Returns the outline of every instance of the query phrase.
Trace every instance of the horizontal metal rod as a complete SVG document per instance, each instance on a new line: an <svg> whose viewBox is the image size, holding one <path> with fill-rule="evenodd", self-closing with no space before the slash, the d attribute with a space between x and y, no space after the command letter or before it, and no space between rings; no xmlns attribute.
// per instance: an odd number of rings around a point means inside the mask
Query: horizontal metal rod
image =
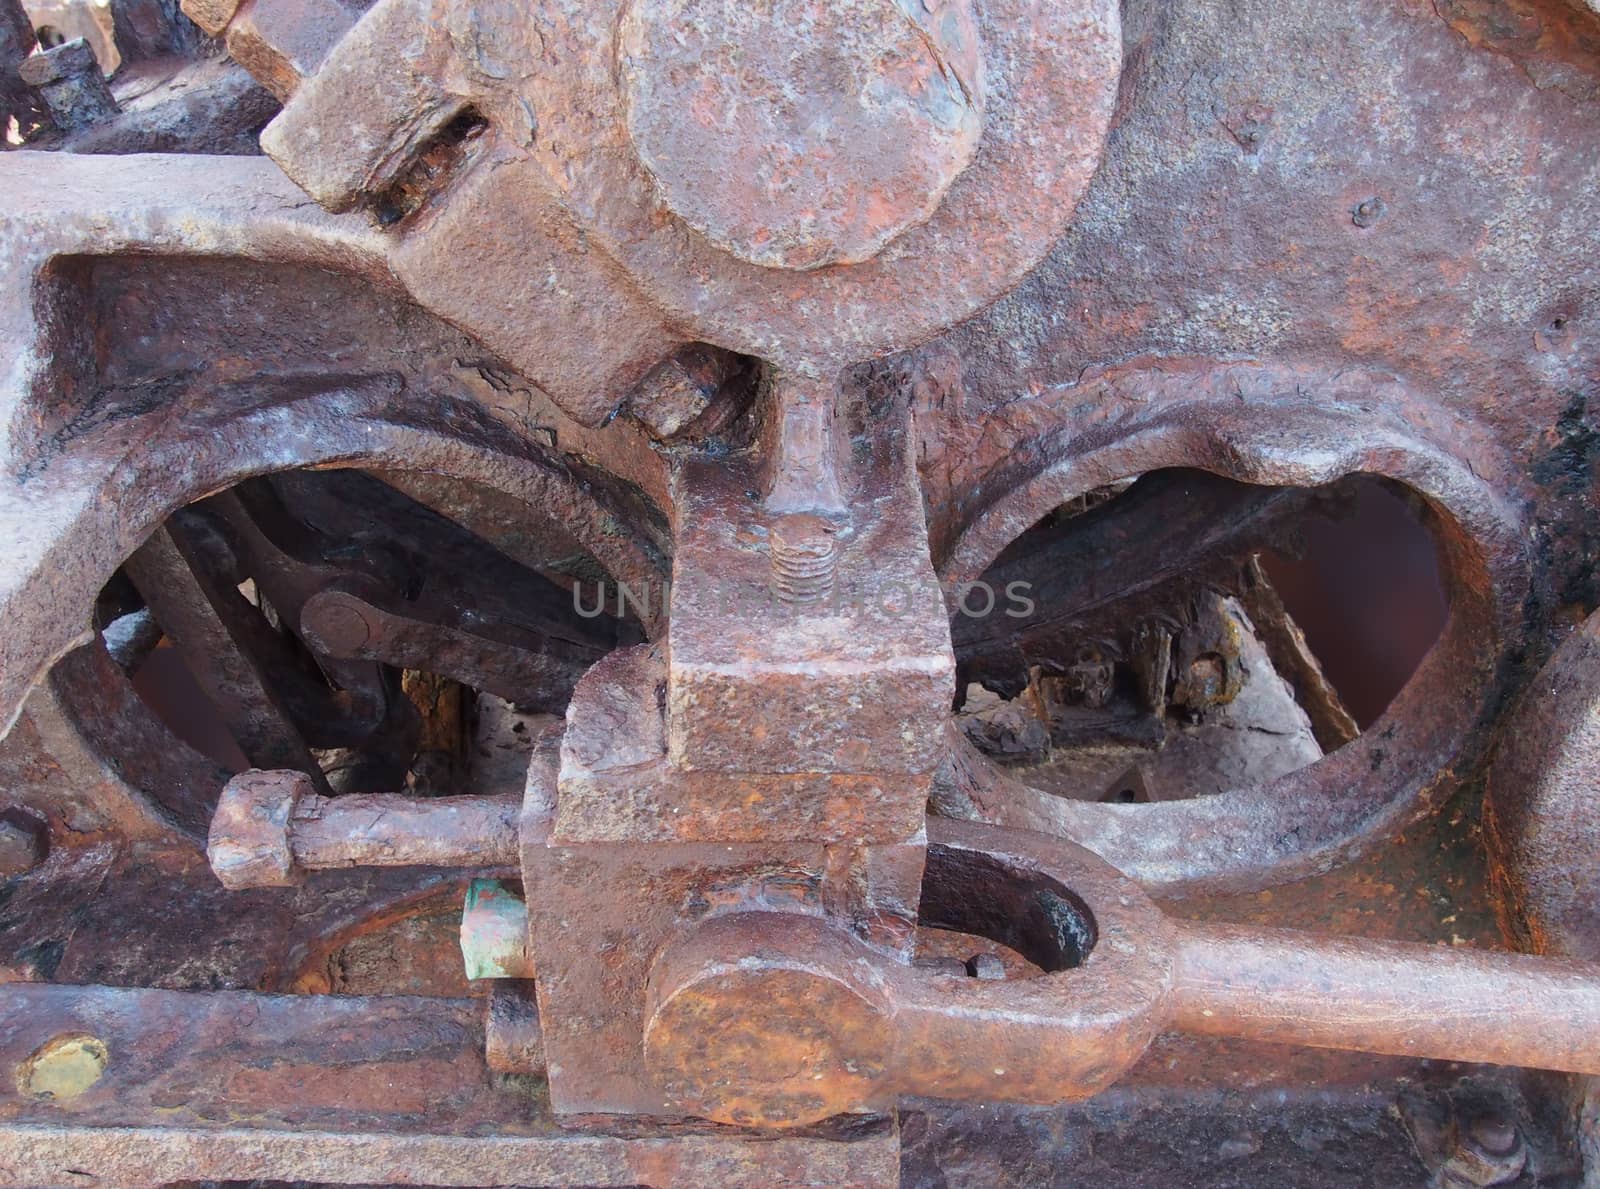
<svg viewBox="0 0 1600 1189"><path fill-rule="evenodd" d="M318 794L309 777L295 770L249 771L235 777L224 787L210 825L207 853L213 869L225 886L235 889L293 884L304 871L351 867L427 866L478 869L516 869L520 864L519 839L524 800L522 794L420 798L397 794L353 794L329 798Z"/></svg>
<svg viewBox="0 0 1600 1189"><path fill-rule="evenodd" d="M330 798L318 796L302 799L289 822L289 844L296 864L307 869L365 866L517 867L519 863L518 819L522 806L522 795L472 796L418 798L397 794L353 794Z"/></svg>
<svg viewBox="0 0 1600 1189"><path fill-rule="evenodd" d="M1186 923L1180 923L1172 1006L1175 1025L1183 1031L1333 1049L1600 1074L1600 964L1519 954L1349 938L1326 938L1290 931Z"/></svg>

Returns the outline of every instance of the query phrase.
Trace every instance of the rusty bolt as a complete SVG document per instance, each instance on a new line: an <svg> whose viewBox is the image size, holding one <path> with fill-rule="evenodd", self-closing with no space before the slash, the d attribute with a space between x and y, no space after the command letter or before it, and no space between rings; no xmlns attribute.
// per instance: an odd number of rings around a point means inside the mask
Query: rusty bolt
<svg viewBox="0 0 1600 1189"><path fill-rule="evenodd" d="M1356 227L1365 229L1374 225L1382 219L1386 212L1386 205L1381 197L1373 196L1364 200L1357 205L1352 212L1352 221Z"/></svg>
<svg viewBox="0 0 1600 1189"><path fill-rule="evenodd" d="M1520 1179L1526 1165L1527 1156L1520 1131L1511 1119L1496 1111L1481 1115L1462 1128L1456 1148L1439 1171L1439 1185L1476 1189L1508 1184Z"/></svg>
<svg viewBox="0 0 1600 1189"><path fill-rule="evenodd" d="M1422 1160L1434 1172L1433 1184L1444 1189L1476 1189L1507 1184L1519 1180L1528 1160L1520 1130L1504 1104L1484 1100L1464 1106L1446 1097L1406 1094L1399 1101L1400 1111Z"/></svg>
<svg viewBox="0 0 1600 1189"><path fill-rule="evenodd" d="M768 540L773 588L778 597L787 602L801 604L820 601L832 594L836 561L835 526L821 517L806 512L782 516L770 526Z"/></svg>
<svg viewBox="0 0 1600 1189"><path fill-rule="evenodd" d="M16 67L21 80L34 89L47 108L55 125L64 132L81 130L117 114L119 109L95 55L85 39L77 38L25 59Z"/></svg>
<svg viewBox="0 0 1600 1189"><path fill-rule="evenodd" d="M1520 1132L1512 1121L1500 1115L1486 1115L1476 1120L1469 1129L1469 1135L1472 1143L1485 1153L1496 1156L1504 1156L1515 1151L1521 1145Z"/></svg>
<svg viewBox="0 0 1600 1189"><path fill-rule="evenodd" d="M207 852L213 871L229 890L294 885L297 872L290 842L290 822L297 804L304 797L315 795L315 785L304 773L287 770L268 771L250 770L235 777L225 785L211 821Z"/></svg>
<svg viewBox="0 0 1600 1189"><path fill-rule="evenodd" d="M763 267L803 270L868 260L905 230L926 220L978 150L983 110L981 57L976 22L967 0L785 0L637 0L622 27L621 49L629 133L667 208L725 252Z"/></svg>
<svg viewBox="0 0 1600 1189"><path fill-rule="evenodd" d="M294 884L305 871L366 866L497 866L514 864L518 849L518 819L522 806L521 794L421 798L400 794L353 794L330 798L317 794L312 778L298 770L250 771L237 776L226 784L211 823L208 854L216 876L231 890Z"/></svg>
<svg viewBox="0 0 1600 1189"><path fill-rule="evenodd" d="M38 865L46 855L48 840L44 825L18 809L7 813L0 821L0 880L25 873Z"/></svg>
<svg viewBox="0 0 1600 1189"><path fill-rule="evenodd" d="M724 430L743 407L749 389L750 371L739 356L702 344L689 344L662 362L632 391L625 409L655 440L666 443L697 440Z"/></svg>

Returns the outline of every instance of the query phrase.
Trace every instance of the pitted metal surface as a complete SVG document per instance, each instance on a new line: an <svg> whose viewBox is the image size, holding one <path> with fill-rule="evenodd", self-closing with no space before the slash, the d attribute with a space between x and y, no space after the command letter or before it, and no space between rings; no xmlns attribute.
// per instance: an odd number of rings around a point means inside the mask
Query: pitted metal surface
<svg viewBox="0 0 1600 1189"><path fill-rule="evenodd" d="M1595 392L1600 369L1600 20L1577 0L1164 5L1140 0L540 0L130 0L112 5L118 71L0 0L0 722L0 1184L1045 1184L1431 1184L1575 1184L1595 1174L1600 977L1587 879L1600 837L1592 809Z"/></svg>

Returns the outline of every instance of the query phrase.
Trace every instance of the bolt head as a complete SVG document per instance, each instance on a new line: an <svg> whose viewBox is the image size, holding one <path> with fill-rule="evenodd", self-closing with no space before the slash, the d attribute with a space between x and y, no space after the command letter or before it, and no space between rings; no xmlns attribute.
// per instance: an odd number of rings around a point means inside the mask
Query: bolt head
<svg viewBox="0 0 1600 1189"><path fill-rule="evenodd" d="M739 398L744 387L736 382L738 371L732 355L700 344L691 344L661 363L631 394L627 411L656 440L667 444L695 440L723 430L742 406Z"/></svg>
<svg viewBox="0 0 1600 1189"><path fill-rule="evenodd" d="M1518 1146L1520 1137L1516 1125L1504 1116L1490 1115L1475 1120L1469 1129L1472 1142L1485 1153L1496 1156L1502 1156L1512 1153Z"/></svg>
<svg viewBox="0 0 1600 1189"><path fill-rule="evenodd" d="M290 842L290 823L295 809L302 798L316 795L311 779L301 772L252 770L236 776L225 785L210 825L207 852L212 869L224 886L232 890L293 885L298 879Z"/></svg>
<svg viewBox="0 0 1600 1189"><path fill-rule="evenodd" d="M336 657L354 657L371 641L373 629L359 599L345 590L331 589L320 591L308 600L302 612L302 627L312 645Z"/></svg>
<svg viewBox="0 0 1600 1189"><path fill-rule="evenodd" d="M18 1091L27 1098L60 1103L76 1099L100 1080L109 1064L109 1052L104 1042L95 1036L82 1033L67 1033L53 1038L28 1057L18 1068L16 1078Z"/></svg>
<svg viewBox="0 0 1600 1189"><path fill-rule="evenodd" d="M966 0L634 0L622 25L620 51L631 141L667 207L707 239L739 259L768 268L804 270L868 260L903 231L926 220L976 153L982 125L982 65L976 21Z"/></svg>

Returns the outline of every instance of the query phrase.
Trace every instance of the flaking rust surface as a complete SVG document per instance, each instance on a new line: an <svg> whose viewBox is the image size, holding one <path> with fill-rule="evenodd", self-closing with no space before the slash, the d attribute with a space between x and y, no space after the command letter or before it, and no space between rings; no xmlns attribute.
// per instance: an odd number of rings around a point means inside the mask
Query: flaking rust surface
<svg viewBox="0 0 1600 1189"><path fill-rule="evenodd" d="M1026 448L1008 429L1089 431L1121 414L1114 398L1076 399L1082 373L1133 360L1159 370L1180 357L1338 359L1404 375L1504 445L1523 471L1562 445L1565 423L1589 424L1585 394L1593 389L1600 279L1593 250L1600 221L1600 124L1594 120L1595 22L1556 3L1434 4L1365 0L1339 5L1249 0L1229 6L1130 5L1120 111L1103 163L1062 243L1017 290L947 341L961 356L952 376L925 389L939 405L926 422L924 478L934 489L968 501L1007 446ZM1483 31L1516 23L1565 30L1562 41L1588 46L1581 70L1536 79L1485 41ZM1578 531L1571 493L1535 473L1539 517L1558 535ZM1359 227L1355 211L1376 197L1383 217ZM1558 572L1586 566L1584 556L1551 557ZM1527 480L1507 475L1508 490Z"/></svg>
<svg viewBox="0 0 1600 1189"><path fill-rule="evenodd" d="M472 124L391 189L390 229L316 213L268 162L109 160L105 214L68 158L10 154L4 182L27 186L23 157L74 212L51 221L26 187L0 245L24 269L49 235L73 245L3 317L45 323L26 360L52 360L37 387L4 389L12 523L64 534L61 557L18 556L44 573L19 638L0 645L17 696L115 565L174 507L264 469L342 463L512 487L617 578L659 580L685 563L686 455L741 475L718 529L751 517L779 449L850 472L874 451L868 427L902 426L914 449L908 564L969 578L1059 499L1153 468L1195 466L1248 482L1318 486L1351 469L1392 474L1427 495L1456 614L1401 714L1298 783L1127 818L1101 816L1093 836L1154 884L1172 918L1494 950L1519 935L1483 851L1476 770L1502 714L1563 630L1600 603L1593 518L1600 348L1600 28L1592 0L1241 0L1228 4L1123 3L1121 81L1111 87L1113 8L1099 3L1083 93L1082 125L1040 135L1084 179L1115 91L1106 149L1064 236L1008 296L913 351L875 363L835 356L911 340L993 295L1057 216L1016 178L987 188L982 220L952 228L951 207L917 194L858 228L804 229L782 285L710 253L763 254L740 190L676 192L707 244L589 170L627 160L620 134L595 150L589 96L510 109L520 142ZM460 1077L459 1122L508 1135L556 1128L484 1080L477 1004L450 945L463 872L324 871L293 888L223 893L199 854L214 767L139 726L80 653L40 689L0 758L0 773L53 831L48 859L0 888L0 982L311 993L317 1019L358 1016L356 996L427 994L455 1001L435 1018L398 1000L372 1009L378 1070L347 1084L337 1036L298 1036L300 1067L209 1068L206 1094L166 1085L160 1108L230 1116L251 1093L299 1123L351 1094L356 1115L409 1132L430 1124L429 1073ZM1503 1097L1530 1153L1519 1185L1577 1182L1562 1083L1488 1068L1170 1035L1088 1105L1043 1108L905 1102L900 1170L906 1185L1419 1185L1440 1176L1401 1099L1478 1086ZM113 85L123 111L34 143L71 152L246 151L275 105L232 66L199 62L166 79L144 59ZM576 392L593 368L554 366L548 394L444 318L507 350L527 346L528 310L492 278L553 275L583 258L581 313L627 309L612 342L537 333L525 367L620 352L614 373L682 384L676 317L736 384L654 409L651 390ZM889 872L814 835L873 809L863 797L807 825L783 879L725 876L717 895L783 910L790 879L823 916L875 909L873 942L909 932L917 841ZM627 888L596 866L594 912L616 916L590 1010L632 1011L659 937L639 938ZM226 40L291 102L352 13L306 4L299 56L245 41L271 7L258 0ZM555 246L534 268L482 210L515 214L540 163L605 240L528 223ZM8 1034L21 1083L94 1100L95 1044ZM772 772L808 777L757 734L783 718L757 693L712 760L738 752L737 790ZM853 274L798 271L860 251L905 222L854 318L825 306ZM669 896L694 906L726 825L709 813L674 827L697 842ZM635 1171L654 1181L760 1175L750 1147L695 1164L641 1155ZM583 6L549 0L540 49L565 69L589 52ZM891 690L872 693L852 744L882 760L907 719ZM805 374L827 432L768 434L806 370L844 374L837 393ZM385 252L451 222L502 274L447 253ZM993 1L983 39L1021 54L1065 25L995 29ZM663 116L647 142L685 132L649 77L632 118ZM187 1001L225 1059L253 1051L224 1020ZM949 235L982 249L923 265L901 249ZM953 155L923 147L936 191L970 148L973 106ZM848 727L847 709L804 702L786 728ZM766 871L793 823L774 812L747 871ZM176 1076L153 1054L111 1046L108 1077L153 1061L149 1081ZM468 207L455 165L488 160L485 207ZM922 958L968 960L983 942L925 935ZM126 1035L178 1045L149 1026L158 1009L117 1007ZM728 626L711 616L675 627L678 662L695 632L721 642ZM930 696L918 762L937 750L943 689ZM418 71L445 71L443 25L408 31L432 39ZM477 30L510 18L502 7L452 5ZM927 44L982 98L960 47ZM84 508L116 511L113 527L67 534ZM653 855L632 814L618 813L615 838ZM755 384L756 363L720 349L759 350L785 374ZM89 226L142 246L103 260ZM182 214L146 228L138 207L158 200ZM1012 981L1030 976L1017 952L991 946ZM1029 486L1074 465L1078 491ZM576 79L606 101L609 66ZM53 1107L38 1093L11 1109L42 1119ZM896 803L916 817L922 786L905 784ZM662 642L666 617L646 614L640 636ZM776 637L750 629L751 669ZM862 904L871 878L900 895ZM1208 835L1183 824L1222 805ZM803 702L811 656L790 667ZM1593 864L1588 840L1556 862ZM312 146L296 162L338 172ZM640 0L635 23L675 4ZM976 1058L953 1081L983 1085ZM132 1003L104 989L83 1002Z"/></svg>

